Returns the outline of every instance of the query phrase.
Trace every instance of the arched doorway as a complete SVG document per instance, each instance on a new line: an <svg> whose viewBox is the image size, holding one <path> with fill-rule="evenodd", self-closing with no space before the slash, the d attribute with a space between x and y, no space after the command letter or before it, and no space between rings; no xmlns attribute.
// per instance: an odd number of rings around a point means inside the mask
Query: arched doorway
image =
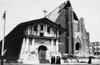
<svg viewBox="0 0 100 65"><path fill-rule="evenodd" d="M47 47L43 45L40 45L38 48L38 56L39 60L47 59L46 58L46 53Z"/></svg>
<svg viewBox="0 0 100 65"><path fill-rule="evenodd" d="M76 50L80 50L81 46L79 42L77 42L75 48L76 46Z"/></svg>

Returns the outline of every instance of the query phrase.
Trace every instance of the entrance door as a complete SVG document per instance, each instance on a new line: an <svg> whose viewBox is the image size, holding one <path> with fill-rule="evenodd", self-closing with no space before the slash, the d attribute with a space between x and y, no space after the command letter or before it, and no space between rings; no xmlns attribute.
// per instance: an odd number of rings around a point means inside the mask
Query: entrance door
<svg viewBox="0 0 100 65"><path fill-rule="evenodd" d="M46 58L46 53L47 47L43 45L41 45L40 47L39 45L38 52L39 56L39 60L47 59Z"/></svg>
<svg viewBox="0 0 100 65"><path fill-rule="evenodd" d="M81 48L81 46L79 42L77 42L75 46L76 47L75 51L76 49L76 54L80 54Z"/></svg>
<svg viewBox="0 0 100 65"><path fill-rule="evenodd" d="M46 59L46 53L47 47L43 45L41 45L40 47L39 45L38 52L39 57L38 55L40 63L50 63L49 60Z"/></svg>
<svg viewBox="0 0 100 65"><path fill-rule="evenodd" d="M76 50L80 50L81 46L79 42L77 42L76 45Z"/></svg>

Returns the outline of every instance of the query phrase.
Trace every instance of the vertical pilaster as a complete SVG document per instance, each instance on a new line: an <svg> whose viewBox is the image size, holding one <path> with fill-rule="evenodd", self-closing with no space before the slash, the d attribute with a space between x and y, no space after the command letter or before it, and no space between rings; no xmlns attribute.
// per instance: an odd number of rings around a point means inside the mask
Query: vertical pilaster
<svg viewBox="0 0 100 65"><path fill-rule="evenodd" d="M33 52L35 49L35 40L34 42L35 39L33 37L32 42L32 46Z"/></svg>
<svg viewBox="0 0 100 65"><path fill-rule="evenodd" d="M65 33L65 53L68 53L69 54L70 49L69 51L70 46L69 43L69 9L67 8L65 8L65 28L67 31L65 32L68 32L68 33Z"/></svg>
<svg viewBox="0 0 100 65"><path fill-rule="evenodd" d="M32 38L29 38L29 50L31 53L32 47Z"/></svg>
<svg viewBox="0 0 100 65"><path fill-rule="evenodd" d="M69 50L69 54L74 54L74 44L73 31L73 12L72 7L69 7L68 12L69 10L69 48L70 46Z"/></svg>
<svg viewBox="0 0 100 65"><path fill-rule="evenodd" d="M71 35L72 37L71 26L71 8L69 6L68 11L68 17L69 21L68 19L69 32L69 54L73 54L71 53L72 51L72 40Z"/></svg>
<svg viewBox="0 0 100 65"><path fill-rule="evenodd" d="M45 35L48 36L47 33L47 25L45 25Z"/></svg>
<svg viewBox="0 0 100 65"><path fill-rule="evenodd" d="M26 44L25 51L28 52L30 51L29 40L29 38L26 38Z"/></svg>
<svg viewBox="0 0 100 65"><path fill-rule="evenodd" d="M59 29L57 29L57 37L59 37Z"/></svg>
<svg viewBox="0 0 100 65"><path fill-rule="evenodd" d="M58 46L58 40L56 40L56 49L57 53L59 49Z"/></svg>
<svg viewBox="0 0 100 65"><path fill-rule="evenodd" d="M51 51L55 50L54 49L54 40L52 38L51 43Z"/></svg>

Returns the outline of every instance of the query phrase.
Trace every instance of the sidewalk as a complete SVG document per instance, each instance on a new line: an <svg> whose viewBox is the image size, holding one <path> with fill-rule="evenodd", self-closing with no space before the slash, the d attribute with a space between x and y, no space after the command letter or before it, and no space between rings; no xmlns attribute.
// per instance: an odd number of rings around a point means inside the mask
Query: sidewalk
<svg viewBox="0 0 100 65"><path fill-rule="evenodd" d="M100 64L100 59L92 59L92 64Z"/></svg>

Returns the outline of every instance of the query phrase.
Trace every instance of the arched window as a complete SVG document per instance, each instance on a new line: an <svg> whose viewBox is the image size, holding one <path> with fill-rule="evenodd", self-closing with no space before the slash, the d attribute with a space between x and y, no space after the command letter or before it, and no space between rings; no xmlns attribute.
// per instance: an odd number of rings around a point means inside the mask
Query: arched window
<svg viewBox="0 0 100 65"><path fill-rule="evenodd" d="M76 45L76 50L80 50L81 46L79 42L77 42Z"/></svg>

